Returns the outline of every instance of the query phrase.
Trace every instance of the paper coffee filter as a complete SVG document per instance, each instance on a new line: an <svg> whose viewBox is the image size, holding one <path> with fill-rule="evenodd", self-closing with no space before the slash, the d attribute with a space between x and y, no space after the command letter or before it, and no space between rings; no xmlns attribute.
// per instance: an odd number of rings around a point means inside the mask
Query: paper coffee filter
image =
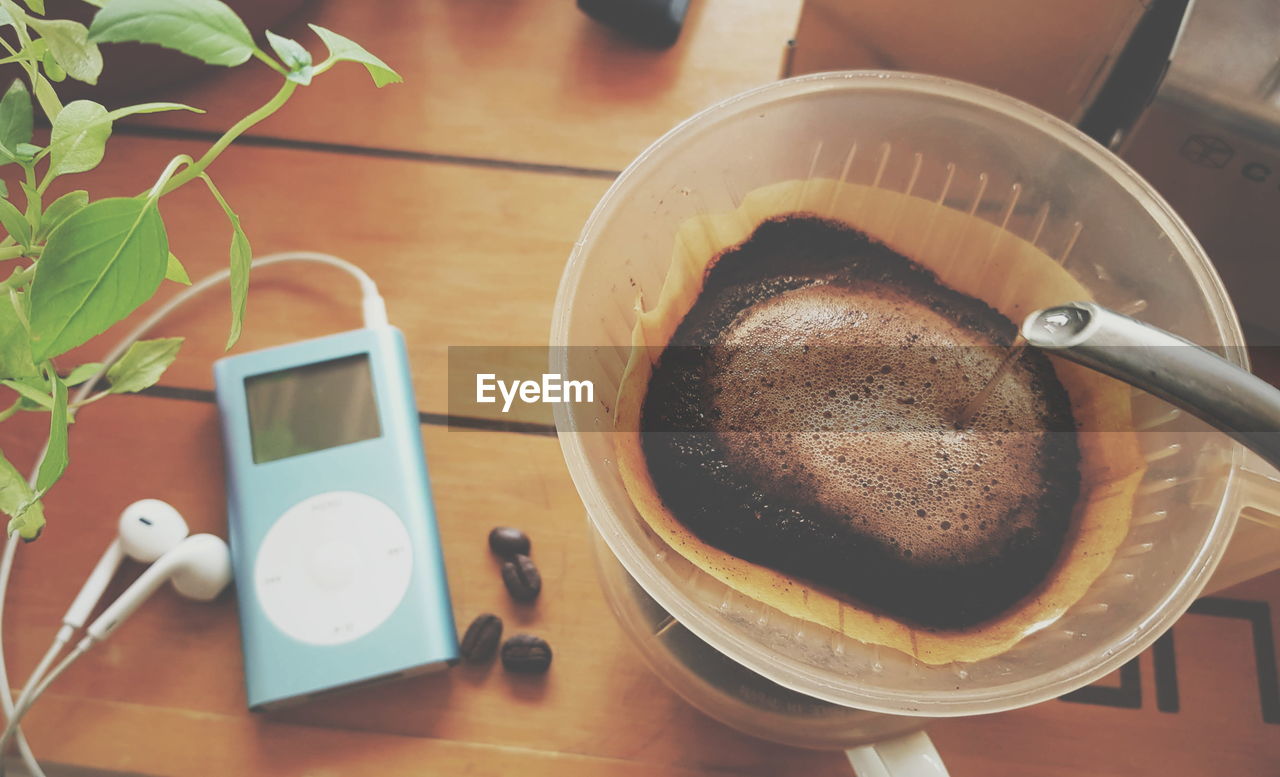
<svg viewBox="0 0 1280 777"><path fill-rule="evenodd" d="M702 542L666 509L649 475L640 443L640 414L653 363L697 298L710 261L725 249L745 241L761 222L787 213L807 213L844 222L933 271L946 286L984 301L1016 323L1038 308L1092 297L1063 267L1031 243L979 217L930 200L870 186L821 178L776 183L750 192L735 211L701 214L687 220L677 231L672 259L658 300L640 300L630 356L620 387L615 417L617 462L624 485L643 520L665 543L704 572L743 595L792 616L867 643L893 648L928 664L978 661L1006 651L1027 635L1050 624L1084 596L1087 589L1107 568L1128 532L1136 491L1146 468L1133 427L1128 387L1075 364L1054 359L1054 367L1069 396L1077 419L1087 419L1090 430L1079 433L1082 479L1077 512L1056 567L1038 589L999 617L964 631L930 631L877 613L813 585L738 558Z"/></svg>

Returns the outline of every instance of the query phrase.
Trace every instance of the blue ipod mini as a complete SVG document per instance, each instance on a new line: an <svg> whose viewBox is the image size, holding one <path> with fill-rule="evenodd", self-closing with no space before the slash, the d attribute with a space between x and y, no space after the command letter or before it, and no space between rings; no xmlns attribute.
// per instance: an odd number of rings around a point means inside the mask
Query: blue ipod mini
<svg viewBox="0 0 1280 777"><path fill-rule="evenodd" d="M343 687L429 671L457 661L457 641L403 335L390 326L357 330L221 359L214 368L225 452L230 543L236 579L249 706L252 710L279 706Z"/></svg>

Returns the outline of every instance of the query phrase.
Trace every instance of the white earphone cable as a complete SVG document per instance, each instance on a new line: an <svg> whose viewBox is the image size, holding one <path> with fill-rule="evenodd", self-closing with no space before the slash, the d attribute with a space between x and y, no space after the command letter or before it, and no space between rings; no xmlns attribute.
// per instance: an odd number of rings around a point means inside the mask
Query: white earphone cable
<svg viewBox="0 0 1280 777"><path fill-rule="evenodd" d="M2 559L0 557L0 625L3 621L3 606L19 540L15 533L7 536ZM13 720L15 705L8 677L7 668L3 653L3 636L0 628L0 704L3 708L7 720ZM33 777L46 777L20 729L16 729L16 736L19 753L27 769ZM47 662L42 660L41 664L52 663L51 655L55 655L62 646L55 646L46 655ZM0 751L0 773L3 772L3 751Z"/></svg>
<svg viewBox="0 0 1280 777"><path fill-rule="evenodd" d="M22 761L33 777L45 777L18 724L21 719L48 686L88 649L92 641L83 639L51 672L49 667L66 644L70 635L64 627L29 678L15 705L12 694L3 647L3 616L8 586L19 541L16 532L7 535L3 554L0 558L0 704L9 723L0 739L0 776L4 772L3 754L10 739L16 738ZM102 361L103 368L79 386L69 402L72 406L86 398L105 374L108 367L121 357L133 343L139 340L175 310L197 296L230 278L230 270L221 270L203 278L175 295L152 313L115 345ZM286 262L306 262L322 264L342 270L356 279L362 290L362 311L365 327L387 326L385 304L372 278L357 265L335 256L318 252L292 251L267 255L251 261L251 269ZM37 463L28 480L33 487L39 464L47 450L47 443L36 458Z"/></svg>
<svg viewBox="0 0 1280 777"><path fill-rule="evenodd" d="M62 661L55 667L35 685L28 685L19 696L14 711L10 717L9 723L0 739L0 752L3 752L11 738L18 732L20 722L41 694L82 655L94 644L90 639L86 638L64 657Z"/></svg>
<svg viewBox="0 0 1280 777"><path fill-rule="evenodd" d="M52 643L42 659L31 673L23 687L24 692L36 686L49 670L67 643L67 640L59 638ZM7 742L2 742L0 747L2 753ZM21 701L22 693L15 705L15 710Z"/></svg>

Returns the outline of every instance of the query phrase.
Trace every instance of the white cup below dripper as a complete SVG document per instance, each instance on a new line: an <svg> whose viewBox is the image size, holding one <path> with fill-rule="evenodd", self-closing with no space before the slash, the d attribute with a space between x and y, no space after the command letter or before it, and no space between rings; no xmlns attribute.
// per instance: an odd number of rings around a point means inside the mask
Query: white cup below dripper
<svg viewBox="0 0 1280 777"><path fill-rule="evenodd" d="M595 530L591 530L592 548L604 595L620 625L654 673L688 703L714 719L748 735L794 747L819 750L845 751L859 777L944 777L947 773L937 752L922 730L929 721L925 718L882 714L834 704L786 689L731 660L690 632L648 595L621 566Z"/></svg>

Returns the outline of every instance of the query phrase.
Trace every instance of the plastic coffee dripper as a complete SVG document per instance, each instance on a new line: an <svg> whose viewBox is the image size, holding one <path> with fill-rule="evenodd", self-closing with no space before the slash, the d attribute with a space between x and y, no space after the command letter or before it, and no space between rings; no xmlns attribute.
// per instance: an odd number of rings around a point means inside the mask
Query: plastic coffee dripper
<svg viewBox="0 0 1280 777"><path fill-rule="evenodd" d="M595 383L595 403L556 406L556 421L566 462L595 530L635 583L685 628L723 655L784 688L834 704L887 714L932 717L991 713L1049 700L1097 680L1143 651L1185 611L1208 581L1245 506L1260 520L1275 520L1280 491L1264 467L1234 441L1144 392L1133 393L1133 413L1148 466L1133 509L1128 536L1110 566L1075 606L1001 655L972 663L931 666L780 613L739 594L690 564L653 534L635 509L618 475L611 432L614 397L628 357L637 304L657 299L670 264L675 230L698 213L732 211L748 192L782 181L825 177L899 192L973 215L1036 245L1060 262L1099 303L1143 319L1246 366L1240 327L1216 273L1185 226L1156 193L1120 161L1065 123L1004 95L942 79L904 74L858 72L816 75L774 83L720 103L681 124L647 150L613 183L586 225L564 272L552 323L552 372ZM1232 570L1244 576L1271 561L1244 557Z"/></svg>

